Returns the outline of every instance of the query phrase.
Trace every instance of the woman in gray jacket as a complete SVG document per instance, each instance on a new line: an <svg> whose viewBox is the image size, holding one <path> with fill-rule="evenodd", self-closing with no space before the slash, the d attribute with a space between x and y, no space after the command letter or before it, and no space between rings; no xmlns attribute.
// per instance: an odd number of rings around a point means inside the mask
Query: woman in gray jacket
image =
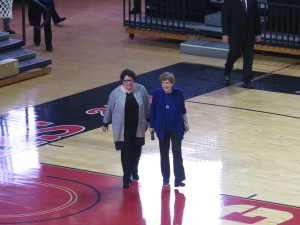
<svg viewBox="0 0 300 225"><path fill-rule="evenodd" d="M145 143L145 132L148 128L149 114L149 104L148 93L144 86L137 83L135 83L136 75L133 71L126 69L121 72L120 79L122 84L112 91L109 97L106 112L103 119L102 130L107 133L108 129L108 125L112 123L112 129L114 140L116 150L121 150L121 160L123 171L123 188L129 188L131 181L131 176L133 180L139 180L138 171L138 166L142 147Z"/></svg>

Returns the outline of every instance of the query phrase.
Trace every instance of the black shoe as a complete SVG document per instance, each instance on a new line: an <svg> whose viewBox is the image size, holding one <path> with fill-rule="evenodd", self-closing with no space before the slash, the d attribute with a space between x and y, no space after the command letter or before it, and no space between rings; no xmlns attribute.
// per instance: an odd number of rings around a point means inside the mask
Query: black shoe
<svg viewBox="0 0 300 225"><path fill-rule="evenodd" d="M51 46L50 48L46 48L47 51L49 52L53 52L53 48Z"/></svg>
<svg viewBox="0 0 300 225"><path fill-rule="evenodd" d="M244 82L243 88L244 87L245 88L247 88L251 89L252 87L252 83L250 81Z"/></svg>
<svg viewBox="0 0 300 225"><path fill-rule="evenodd" d="M123 187L124 189L128 189L130 187L130 183L123 183Z"/></svg>
<svg viewBox="0 0 300 225"><path fill-rule="evenodd" d="M224 77L225 81L230 81L230 76L231 78L230 74L224 74Z"/></svg>
<svg viewBox="0 0 300 225"><path fill-rule="evenodd" d="M58 21L57 20L54 24L56 25L61 22L65 21L66 19L64 16L63 18L59 18Z"/></svg>
<svg viewBox="0 0 300 225"><path fill-rule="evenodd" d="M3 31L10 33L8 34L15 34L16 32L14 30L10 29L6 30Z"/></svg>
<svg viewBox="0 0 300 225"><path fill-rule="evenodd" d="M177 182L176 181L174 186L177 187L184 187L185 185L186 184L181 181Z"/></svg>
<svg viewBox="0 0 300 225"><path fill-rule="evenodd" d="M34 42L35 47L36 46L40 46L40 43L36 42Z"/></svg>
<svg viewBox="0 0 300 225"><path fill-rule="evenodd" d="M137 175L132 175L132 179L138 181L139 179L139 175L135 174Z"/></svg>

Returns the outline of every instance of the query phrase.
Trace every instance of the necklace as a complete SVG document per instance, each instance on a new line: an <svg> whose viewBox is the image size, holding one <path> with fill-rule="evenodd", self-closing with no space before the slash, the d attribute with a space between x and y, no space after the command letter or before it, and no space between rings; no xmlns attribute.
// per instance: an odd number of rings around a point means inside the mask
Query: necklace
<svg viewBox="0 0 300 225"><path fill-rule="evenodd" d="M168 109L170 108L171 98L171 94L166 94L166 104L165 108Z"/></svg>

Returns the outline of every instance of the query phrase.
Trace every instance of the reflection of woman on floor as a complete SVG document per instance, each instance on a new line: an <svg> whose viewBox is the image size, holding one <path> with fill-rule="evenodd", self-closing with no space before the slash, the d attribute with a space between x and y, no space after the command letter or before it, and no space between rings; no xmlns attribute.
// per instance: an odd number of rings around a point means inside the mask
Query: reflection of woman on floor
<svg viewBox="0 0 300 225"><path fill-rule="evenodd" d="M162 189L161 196L161 225L182 224L184 211L185 206L185 202L186 200L184 194L179 192L178 188L174 190L175 200L174 204L173 223L171 223L171 214L170 209L171 209L170 205L171 193L170 188L165 189L165 185Z"/></svg>
<svg viewBox="0 0 300 225"><path fill-rule="evenodd" d="M169 185L170 173L169 151L170 147L170 140L172 143L173 163L175 179L175 187L184 186L185 174L182 157L181 144L184 136L184 132L189 130L189 126L183 93L180 89L174 87L175 79L173 73L165 72L160 75L159 79L163 87L154 91L152 100L150 124L150 132L156 132L159 142L161 161L161 170L163 178L163 185Z"/></svg>
<svg viewBox="0 0 300 225"><path fill-rule="evenodd" d="M147 90L142 85L135 83L136 75L133 71L127 69L121 72L120 79L122 84L112 91L109 97L107 108L103 121L102 130L107 133L108 129L108 125L112 122L112 128L115 145L116 150L121 150L121 160L123 171L123 188L129 188L131 181L131 175L134 181L139 179L138 172L138 166L142 147L145 143L145 132L148 128L149 114L149 102Z"/></svg>

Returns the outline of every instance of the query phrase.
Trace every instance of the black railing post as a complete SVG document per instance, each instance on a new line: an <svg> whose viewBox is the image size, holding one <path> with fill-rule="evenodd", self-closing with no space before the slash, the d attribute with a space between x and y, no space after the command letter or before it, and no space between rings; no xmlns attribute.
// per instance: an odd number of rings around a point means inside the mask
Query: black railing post
<svg viewBox="0 0 300 225"><path fill-rule="evenodd" d="M25 20L25 13L26 15L25 10L25 0L22 0L22 42L23 42L22 44L23 46L26 45L26 35L25 22L26 18Z"/></svg>
<svg viewBox="0 0 300 225"><path fill-rule="evenodd" d="M125 1L127 0L123 0L123 26L125 26L125 19L126 21L125 12L126 8Z"/></svg>

